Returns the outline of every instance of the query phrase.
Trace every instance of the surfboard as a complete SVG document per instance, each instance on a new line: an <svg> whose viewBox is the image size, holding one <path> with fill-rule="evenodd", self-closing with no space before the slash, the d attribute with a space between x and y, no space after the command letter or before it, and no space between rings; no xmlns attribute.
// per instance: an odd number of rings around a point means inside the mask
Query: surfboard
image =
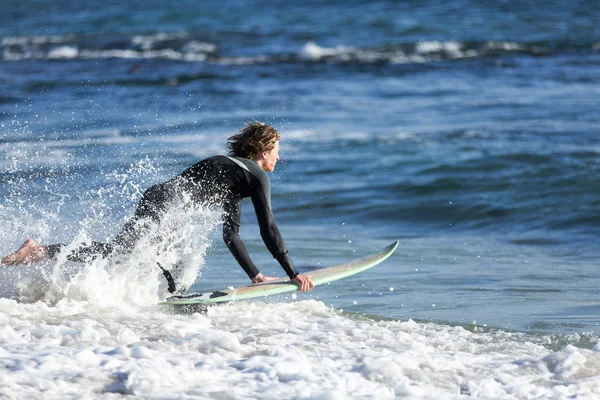
<svg viewBox="0 0 600 400"><path fill-rule="evenodd" d="M203 293L195 293L173 296L160 303L164 305L180 305L207 304L249 299L269 296L289 292L296 291L299 287L287 278L268 282L256 284L235 288L232 287L227 289ZM386 260L396 249L398 245L398 241L396 241L377 252L342 264L320 269L309 273L315 286L326 284L341 279L351 276L369 269Z"/></svg>

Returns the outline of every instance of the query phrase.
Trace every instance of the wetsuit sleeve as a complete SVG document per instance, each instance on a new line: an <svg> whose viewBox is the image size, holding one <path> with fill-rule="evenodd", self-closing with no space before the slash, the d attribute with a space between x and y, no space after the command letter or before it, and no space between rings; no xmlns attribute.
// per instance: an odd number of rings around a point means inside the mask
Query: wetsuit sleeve
<svg viewBox="0 0 600 400"><path fill-rule="evenodd" d="M250 279L252 279L259 274L259 270L250 258L247 250L239 235L239 229L241 214L241 202L239 199L226 202L224 205L223 226L223 238L225 243L236 260L242 268L247 274Z"/></svg>
<svg viewBox="0 0 600 400"><path fill-rule="evenodd" d="M270 205L270 185L267 181L266 184L257 185L251 196L259 224L261 236L266 246L273 256L280 264L290 279L295 278L298 274L289 256L282 237L275 221Z"/></svg>

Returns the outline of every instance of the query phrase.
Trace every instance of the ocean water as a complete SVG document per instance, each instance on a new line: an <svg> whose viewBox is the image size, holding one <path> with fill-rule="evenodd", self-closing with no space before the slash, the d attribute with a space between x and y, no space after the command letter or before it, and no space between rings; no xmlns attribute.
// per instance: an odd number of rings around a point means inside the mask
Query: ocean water
<svg viewBox="0 0 600 400"><path fill-rule="evenodd" d="M274 214L294 262L302 273L354 259L400 240L393 257L365 273L311 291L195 310L157 306L167 287L154 263L170 266L182 259L186 267L176 279L196 292L249 283L221 241L218 209L173 209L160 228L161 242L141 242L130 257L77 264L65 260L0 269L0 399L147 398L239 399L243 398L588 399L600 398L600 274L598 270L600 227L600 9L596 1L340 1L295 3L237 0L172 2L5 0L0 18L0 253L4 256L30 237L43 244L110 240L131 215L144 189L175 175L202 158L225 152L226 138L250 120L272 123L282 134L281 159L272 177ZM261 241L251 204L243 206L242 238L264 275L283 275Z"/></svg>

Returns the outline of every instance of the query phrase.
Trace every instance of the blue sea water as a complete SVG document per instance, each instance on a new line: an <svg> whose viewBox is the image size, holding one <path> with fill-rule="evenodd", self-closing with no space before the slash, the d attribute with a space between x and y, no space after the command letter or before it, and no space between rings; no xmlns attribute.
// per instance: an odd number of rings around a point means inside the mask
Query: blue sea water
<svg viewBox="0 0 600 400"><path fill-rule="evenodd" d="M143 189L167 179L205 157L224 153L226 138L250 120L272 123L282 134L281 160L272 176L274 213L293 260L303 272L353 259L400 239L399 249L388 261L365 273L308 293L266 300L268 313L285 315L294 304L324 314L312 302L343 313L348 329L360 331L364 320L379 324L413 320L439 333L434 342L462 327L467 332L483 332L481 340L506 341L506 349L537 342L551 353L542 364L564 367L547 381L522 392L495 376L500 392L475 383L479 373L463 373L472 380L466 383L431 373L426 380L407 373L411 385L399 387L399 376L375 375L373 364L362 370L368 385L383 381L382 395L442 398L453 393L491 398L551 398L598 393L600 369L593 364L599 327L600 149L600 9L596 1L331 1L327 2L219 1L27 1L5 0L0 20L0 253L7 254L30 236L42 243L74 243L81 239L110 240L133 211ZM32 292L18 283L41 272L25 266L18 274L3 269L0 296L17 302L8 307L50 307L62 312L61 300L102 324L107 313L87 310L82 304L109 294L96 294L92 277L70 294L55 279L66 266L42 271L48 282ZM218 219L200 210L203 221L191 223L188 247L198 249L191 290L199 291L246 284L248 280L220 241ZM241 236L265 275L283 274L261 242L251 205L245 203ZM587 372L569 376L560 354L585 354ZM523 356L502 349L500 358L490 355L487 361L520 365L513 357L536 357L536 351ZM562 380L574 379L568 391L540 392ZM233 324L246 305L219 317ZM119 389L111 392L145 395L147 387ZM125 290L138 292L140 282L126 279ZM37 321L23 310L22 320L31 322L35 332ZM180 225L199 216L182 215ZM127 345L115 336L111 347ZM350 386L330 396L350 394ZM233 397L260 394L241 391ZM172 333L155 333L166 341ZM9 337L1 347L13 348Z"/></svg>

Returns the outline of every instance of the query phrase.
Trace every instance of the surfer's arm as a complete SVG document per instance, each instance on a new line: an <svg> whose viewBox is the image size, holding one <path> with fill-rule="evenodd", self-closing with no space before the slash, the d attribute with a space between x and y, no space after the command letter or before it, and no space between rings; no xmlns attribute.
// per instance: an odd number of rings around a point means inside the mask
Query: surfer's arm
<svg viewBox="0 0 600 400"><path fill-rule="evenodd" d="M223 238L225 243L236 260L251 280L261 273L251 259L245 246L239 235L239 230L241 211L240 199L224 203L223 228Z"/></svg>
<svg viewBox="0 0 600 400"><path fill-rule="evenodd" d="M268 249L284 270L290 279L292 280L299 275L293 264L286 248L282 237L275 221L272 211L269 206L270 202L267 196L270 196L270 190L266 193L258 188L252 195L252 200L255 210L260 230L261 237Z"/></svg>

